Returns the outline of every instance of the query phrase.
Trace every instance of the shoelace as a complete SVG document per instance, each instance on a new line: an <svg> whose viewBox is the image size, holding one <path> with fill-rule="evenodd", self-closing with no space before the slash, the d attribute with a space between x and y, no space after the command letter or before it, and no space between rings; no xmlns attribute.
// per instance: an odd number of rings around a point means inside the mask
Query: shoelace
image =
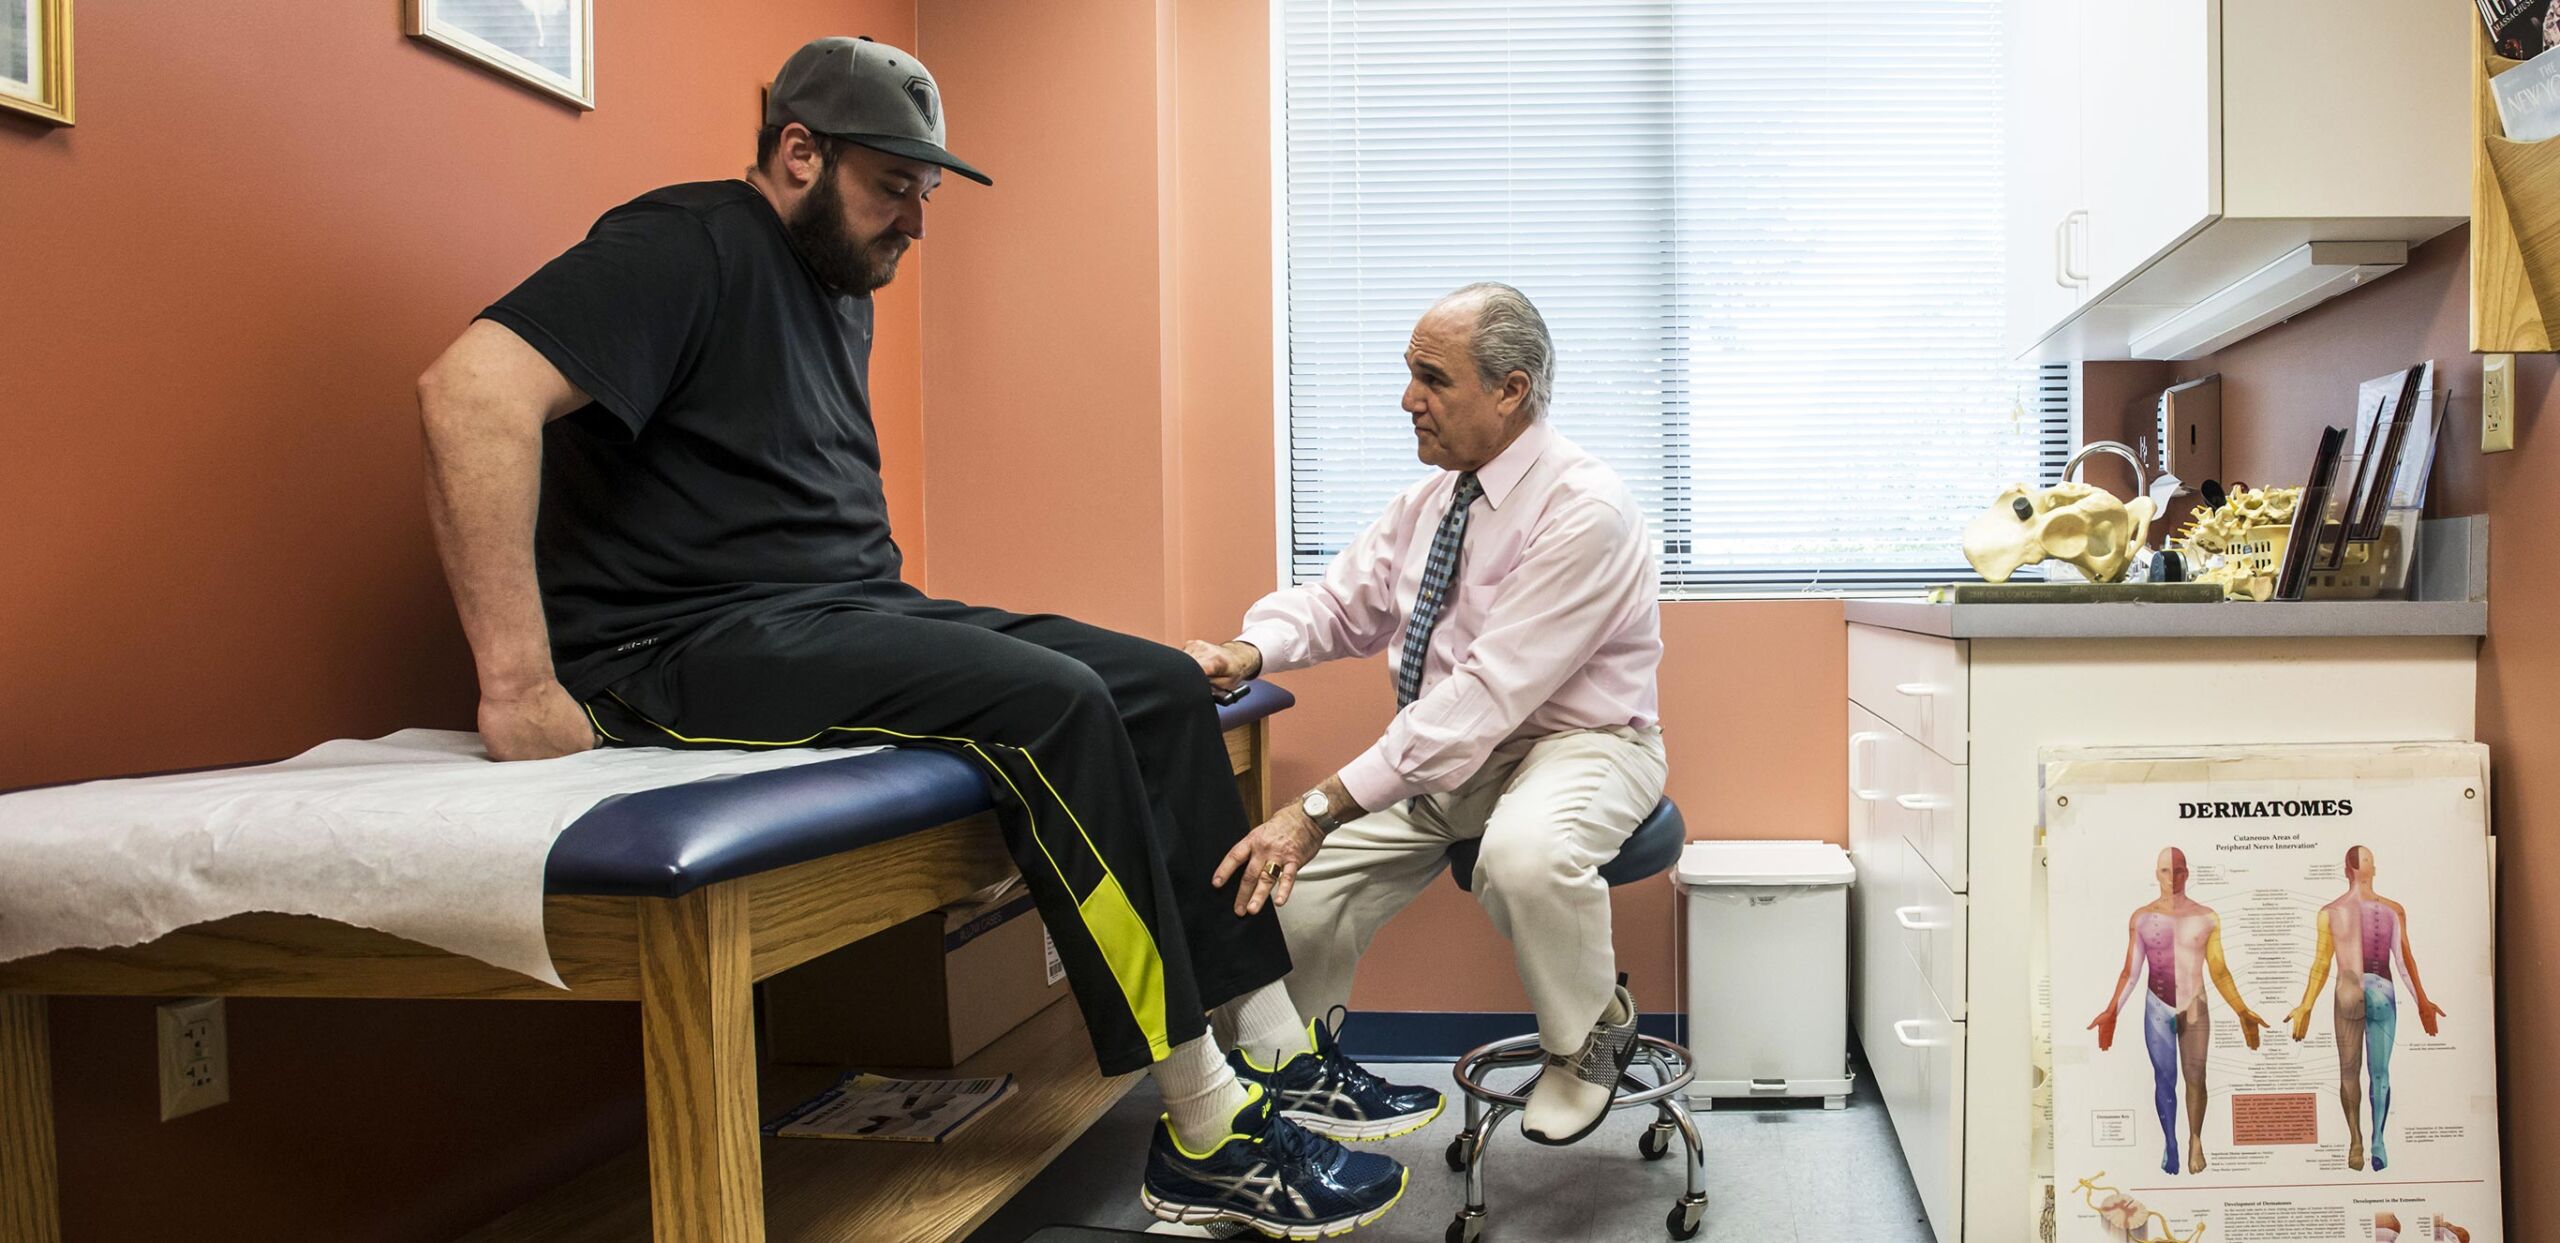
<svg viewBox="0 0 2560 1243"><path fill-rule="evenodd" d="M1331 1166L1333 1156L1339 1145L1299 1126L1275 1113L1267 1116L1264 1133L1260 1141L1263 1147L1281 1160L1313 1172L1323 1173Z"/></svg>
<svg viewBox="0 0 2560 1243"><path fill-rule="evenodd" d="M1387 1086L1385 1082L1356 1062L1342 1055L1339 1046L1339 1033L1347 1015L1346 1007L1336 1006L1327 1014L1317 1051L1321 1056L1320 1062L1330 1083L1361 1092L1380 1090Z"/></svg>

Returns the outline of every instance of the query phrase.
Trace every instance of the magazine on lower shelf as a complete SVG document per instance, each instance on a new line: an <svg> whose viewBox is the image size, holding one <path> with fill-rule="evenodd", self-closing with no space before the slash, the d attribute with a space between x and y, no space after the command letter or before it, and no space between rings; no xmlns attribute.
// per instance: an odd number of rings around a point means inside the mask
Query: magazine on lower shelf
<svg viewBox="0 0 2560 1243"><path fill-rule="evenodd" d="M1018 1088L1013 1076L975 1079L896 1079L864 1072L849 1072L830 1088L763 1126L765 1135L789 1138L818 1138L925 1143L942 1143L957 1135Z"/></svg>
<svg viewBox="0 0 2560 1243"><path fill-rule="evenodd" d="M2515 60L2530 60L2543 51L2560 44L2560 0L2475 0L2496 54Z"/></svg>

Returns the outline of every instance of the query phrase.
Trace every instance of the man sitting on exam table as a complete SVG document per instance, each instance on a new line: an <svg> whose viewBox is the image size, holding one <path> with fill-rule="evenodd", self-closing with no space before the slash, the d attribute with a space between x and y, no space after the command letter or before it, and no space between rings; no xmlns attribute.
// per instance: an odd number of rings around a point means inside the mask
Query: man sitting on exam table
<svg viewBox="0 0 2560 1243"><path fill-rule="evenodd" d="M1240 638L1218 647L1194 640L1188 648L1216 684L1393 648L1398 711L1380 739L1323 784L1236 844L1223 867L1278 877L1271 889L1296 967L1286 982L1302 1014L1325 1014L1349 998L1356 961L1382 925L1438 877L1453 840L1481 837L1472 890L1512 948L1550 1060L1524 1110L1523 1133L1546 1144L1572 1143L1596 1128L1634 1048L1636 1003L1616 978L1608 890L1598 872L1658 804L1667 776L1655 685L1660 653L1657 570L1643 519L1628 489L1609 468L1548 425L1555 349L1541 314L1516 288L1478 283L1446 296L1419 320L1403 357L1411 377L1403 396L1422 462L1441 469L1405 490L1330 566L1320 582L1269 594L1246 614ZM1281 1065L1275 1076L1284 1111L1293 1107L1293 1072Z"/></svg>
<svg viewBox="0 0 2560 1243"><path fill-rule="evenodd" d="M1401 1195L1407 1172L1389 1157L1354 1153L1282 1116L1262 1083L1237 1076L1209 1036L1206 1010L1255 1049L1310 1041L1282 985L1290 961L1276 920L1212 889L1222 856L1252 828L1232 778L1208 681L1180 650L1054 616L1027 616L928 597L903 583L886 512L868 380L875 290L891 281L945 169L989 183L946 149L941 100L929 72L904 51L866 40L830 37L796 51L771 86L755 164L742 179L663 187L612 210L580 242L484 311L420 380L431 517L482 685L478 724L493 760L542 759L607 745L734 747L892 743L945 748L988 768L1006 842L1051 931L1105 1073L1152 1069L1170 1113L1153 1140L1141 1194L1158 1216L1315 1237L1376 1219ZM1438 1110L1438 1093L1393 1092L1329 1049L1321 1071L1373 1126Z"/></svg>

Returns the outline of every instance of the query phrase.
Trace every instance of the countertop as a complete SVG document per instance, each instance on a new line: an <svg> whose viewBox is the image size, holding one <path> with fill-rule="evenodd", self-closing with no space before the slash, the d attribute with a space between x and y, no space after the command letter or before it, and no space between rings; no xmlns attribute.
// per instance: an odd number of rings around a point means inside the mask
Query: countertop
<svg viewBox="0 0 2560 1243"><path fill-rule="evenodd" d="M1944 638L2026 639L2384 637L2479 637L2487 635L2488 526L2486 517L2470 516L2421 521L2411 600L2186 603L1930 604L1924 598L1845 600L1846 621Z"/></svg>
<svg viewBox="0 0 2560 1243"><path fill-rule="evenodd" d="M2485 601L2341 601L2196 604L1934 604L1916 599L1853 599L1844 602L1846 621L1947 638L2270 638L2348 636L2485 636L2489 611Z"/></svg>

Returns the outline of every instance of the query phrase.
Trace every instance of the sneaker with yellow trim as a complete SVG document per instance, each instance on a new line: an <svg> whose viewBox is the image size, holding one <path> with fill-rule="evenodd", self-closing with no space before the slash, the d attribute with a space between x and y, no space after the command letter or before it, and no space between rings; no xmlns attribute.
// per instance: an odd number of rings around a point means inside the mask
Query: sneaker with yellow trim
<svg viewBox="0 0 2560 1243"><path fill-rule="evenodd" d="M1238 1078L1270 1088L1282 1116L1319 1135L1341 1141L1377 1141L1404 1135L1427 1125L1444 1109L1444 1095L1433 1088L1393 1084L1380 1078L1345 1055L1339 1044L1339 1033L1346 1011L1337 1005L1323 1020L1308 1023L1310 1049L1287 1057L1277 1067L1265 1067L1245 1050L1230 1050L1229 1061Z"/></svg>
<svg viewBox="0 0 2560 1243"><path fill-rule="evenodd" d="M1259 1084L1246 1083L1250 1101L1234 1115L1230 1134L1207 1152L1189 1151L1172 1129L1169 1118L1160 1119L1149 1153L1141 1194L1144 1205L1161 1220L1198 1225L1234 1221L1273 1239L1314 1240L1342 1234L1380 1219L1401 1197L1410 1174L1400 1163L1381 1155L1354 1153L1333 1141L1311 1133L1275 1112L1272 1095Z"/></svg>

